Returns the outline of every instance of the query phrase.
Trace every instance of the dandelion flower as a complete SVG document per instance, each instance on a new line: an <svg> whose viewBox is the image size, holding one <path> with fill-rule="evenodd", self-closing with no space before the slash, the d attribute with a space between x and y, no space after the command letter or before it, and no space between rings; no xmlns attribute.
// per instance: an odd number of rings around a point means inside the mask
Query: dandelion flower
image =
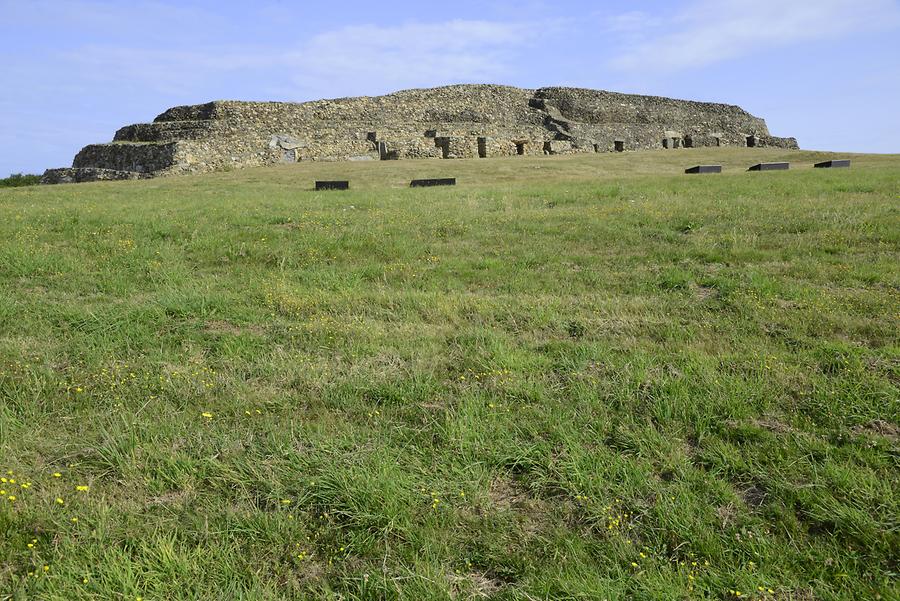
<svg viewBox="0 0 900 601"><path fill-rule="evenodd" d="M89 490L89 486L85 485L78 485L75 487L77 491L84 492L88 491Z"/></svg>
<svg viewBox="0 0 900 601"><path fill-rule="evenodd" d="M203 412L202 411L201 416L207 419L211 419L213 417L213 413L209 412Z"/></svg>
<svg viewBox="0 0 900 601"><path fill-rule="evenodd" d="M59 478L61 477L61 473L57 472L56 472L51 475L55 478Z"/></svg>
<svg viewBox="0 0 900 601"><path fill-rule="evenodd" d="M61 505L64 504L64 500L61 498L56 498L55 501L56 503Z"/></svg>

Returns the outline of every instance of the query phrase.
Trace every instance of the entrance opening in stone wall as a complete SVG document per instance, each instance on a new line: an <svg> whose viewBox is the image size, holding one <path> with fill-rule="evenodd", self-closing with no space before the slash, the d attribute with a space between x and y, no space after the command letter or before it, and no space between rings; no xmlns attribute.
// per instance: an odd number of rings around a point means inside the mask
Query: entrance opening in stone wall
<svg viewBox="0 0 900 601"><path fill-rule="evenodd" d="M693 141L692 136L688 135L684 137L683 142L684 148L693 148Z"/></svg>
<svg viewBox="0 0 900 601"><path fill-rule="evenodd" d="M595 153L599 153L600 152L600 148L599 144L595 143L594 142L593 147Z"/></svg>
<svg viewBox="0 0 900 601"><path fill-rule="evenodd" d="M487 158L487 139L484 137L478 137L477 141L478 151L478 158Z"/></svg>
<svg viewBox="0 0 900 601"><path fill-rule="evenodd" d="M441 149L441 159L449 159L450 151L450 142L448 138L444 137L435 137L435 146Z"/></svg>
<svg viewBox="0 0 900 601"><path fill-rule="evenodd" d="M396 150L389 150L387 144L382 141L377 143L379 154L380 160L399 160L399 152Z"/></svg>
<svg viewBox="0 0 900 601"><path fill-rule="evenodd" d="M516 149L516 154L522 157L525 153L525 142L517 142L515 143Z"/></svg>
<svg viewBox="0 0 900 601"><path fill-rule="evenodd" d="M614 143L614 150L617 152L623 152L624 150L624 141L620 140L615 140Z"/></svg>
<svg viewBox="0 0 900 601"><path fill-rule="evenodd" d="M548 155L552 154L552 143L549 141L545 141L543 145L543 150L544 154Z"/></svg>
<svg viewBox="0 0 900 601"><path fill-rule="evenodd" d="M750 136L746 137L746 146L749 147L755 147L756 145L756 137L754 136Z"/></svg>

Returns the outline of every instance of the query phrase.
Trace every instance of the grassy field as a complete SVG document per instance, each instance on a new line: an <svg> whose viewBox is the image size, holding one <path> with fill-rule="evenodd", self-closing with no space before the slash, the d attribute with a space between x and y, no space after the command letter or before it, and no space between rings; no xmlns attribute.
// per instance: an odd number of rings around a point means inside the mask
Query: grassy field
<svg viewBox="0 0 900 601"><path fill-rule="evenodd" d="M900 543L900 156L854 156L851 170L813 170L823 153L746 149L694 150L569 157L299 165L182 178L0 190L0 599L477 599L897 599ZM456 188L408 190L411 177L458 176ZM313 179L351 178L352 192L311 192ZM786 158L794 163L790 172L745 173L751 163ZM722 176L682 176L684 167L709 161L726 165Z"/></svg>

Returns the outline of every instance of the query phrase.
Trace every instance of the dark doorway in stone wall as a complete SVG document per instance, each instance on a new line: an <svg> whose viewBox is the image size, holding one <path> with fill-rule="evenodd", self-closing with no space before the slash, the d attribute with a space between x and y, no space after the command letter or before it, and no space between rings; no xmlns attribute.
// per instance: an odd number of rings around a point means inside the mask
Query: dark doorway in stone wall
<svg viewBox="0 0 900 601"><path fill-rule="evenodd" d="M516 155L521 156L525 155L525 142L517 142L515 143L516 149Z"/></svg>
<svg viewBox="0 0 900 601"><path fill-rule="evenodd" d="M624 150L624 141L620 140L616 140L615 142L614 140L614 148L615 152L623 152Z"/></svg>
<svg viewBox="0 0 900 601"><path fill-rule="evenodd" d="M380 160L399 160L399 151L395 150L389 150L387 144L383 141L377 143L379 154Z"/></svg>
<svg viewBox="0 0 900 601"><path fill-rule="evenodd" d="M477 141L478 151L478 158L487 158L487 139L484 137L478 137Z"/></svg>
<svg viewBox="0 0 900 601"><path fill-rule="evenodd" d="M717 147L721 147L722 145L722 141L720 137L716 136L712 138L713 146Z"/></svg>
<svg viewBox="0 0 900 601"><path fill-rule="evenodd" d="M545 141L543 145L543 150L544 154L548 155L552 154L552 146L551 142L547 141Z"/></svg>
<svg viewBox="0 0 900 601"><path fill-rule="evenodd" d="M450 153L450 142L448 138L444 137L435 137L435 146L441 149L442 159L449 159Z"/></svg>
<svg viewBox="0 0 900 601"><path fill-rule="evenodd" d="M684 148L693 148L693 141L692 136L689 135L684 137L683 142Z"/></svg>
<svg viewBox="0 0 900 601"><path fill-rule="evenodd" d="M600 151L600 145L594 142L593 147L595 153L599 153Z"/></svg>
<svg viewBox="0 0 900 601"><path fill-rule="evenodd" d="M746 137L746 146L752 148L752 147L756 147L757 140L755 136L750 136Z"/></svg>

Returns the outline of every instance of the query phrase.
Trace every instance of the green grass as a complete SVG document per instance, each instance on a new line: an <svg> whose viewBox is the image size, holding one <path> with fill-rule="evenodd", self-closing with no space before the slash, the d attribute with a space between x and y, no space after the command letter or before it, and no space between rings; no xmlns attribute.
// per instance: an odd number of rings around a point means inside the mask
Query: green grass
<svg viewBox="0 0 900 601"><path fill-rule="evenodd" d="M900 156L856 156L851 170L812 170L824 153L700 149L597 156L339 164L311 164L169 179L0 190L0 468L7 479L0 505L0 598L25 599L737 599L896 599L900 534ZM409 178L457 175L457 188L408 190ZM348 175L350 193L311 193L312 181ZM788 173L744 173L751 163L786 158L795 163ZM681 176L688 165L713 162L727 166L720 176Z"/></svg>

